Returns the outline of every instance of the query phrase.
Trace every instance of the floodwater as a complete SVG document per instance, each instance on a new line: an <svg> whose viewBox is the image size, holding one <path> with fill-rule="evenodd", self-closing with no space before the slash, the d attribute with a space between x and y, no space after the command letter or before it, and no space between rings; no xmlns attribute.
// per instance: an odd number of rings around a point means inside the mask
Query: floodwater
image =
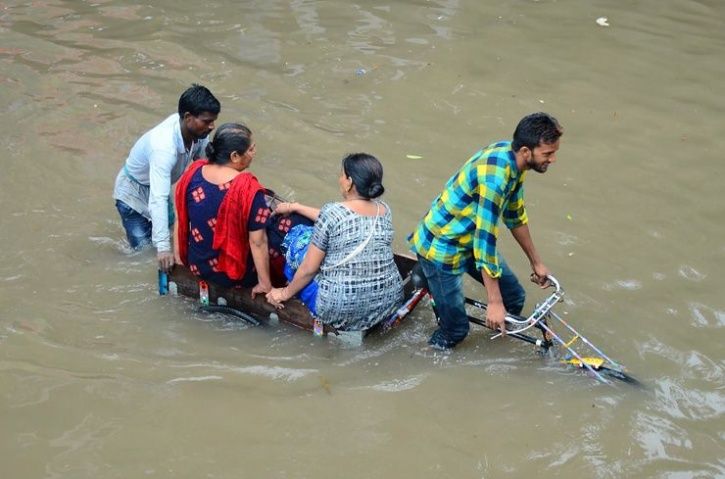
<svg viewBox="0 0 725 479"><path fill-rule="evenodd" d="M343 1L279 0L190 2L165 0L146 5L126 0L0 2L0 110L2 114L0 204L0 478L360 478L633 477L694 478L725 477L725 297L725 211L722 195L725 170L725 4L720 0L435 0ZM397 250L448 177L480 146L509 137L520 117L541 109L557 116L566 129L558 160L545 175L528 175L527 200L532 232L541 255L568 292L558 311L647 385L644 389L605 385L539 357L527 346L477 329L450 355L432 354L423 348L434 327L431 310L423 304L404 326L357 349L284 327L256 329L198 312L190 301L157 296L153 253L128 254L111 196L115 176L135 138L175 110L179 94L194 81L208 86L222 102L220 121L246 121L257 135L258 155L252 168L262 182L286 197L316 205L336 199L340 157L351 151L370 151L384 161L387 203L393 208ZM509 234L502 232L500 247L523 279L529 267ZM527 309L544 294L531 285Z"/></svg>

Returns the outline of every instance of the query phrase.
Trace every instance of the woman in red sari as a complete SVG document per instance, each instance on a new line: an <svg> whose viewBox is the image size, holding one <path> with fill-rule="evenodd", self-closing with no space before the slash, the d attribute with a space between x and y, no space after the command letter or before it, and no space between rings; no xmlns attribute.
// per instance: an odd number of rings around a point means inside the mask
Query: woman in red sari
<svg viewBox="0 0 725 479"><path fill-rule="evenodd" d="M271 214L265 198L265 190L254 175L247 170L255 157L256 147L250 129L239 123L226 123L217 129L213 139L206 148L207 159L195 161L182 176L176 186L175 199L177 218L175 238L177 243L177 262L187 265L194 274L206 280L222 285L252 287L252 295L268 292L272 286L270 274L270 255L266 228Z"/></svg>

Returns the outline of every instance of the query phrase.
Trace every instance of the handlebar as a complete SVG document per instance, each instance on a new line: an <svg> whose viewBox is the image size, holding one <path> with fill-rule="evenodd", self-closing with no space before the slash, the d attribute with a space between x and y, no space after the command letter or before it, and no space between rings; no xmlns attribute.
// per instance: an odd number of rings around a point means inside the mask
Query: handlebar
<svg viewBox="0 0 725 479"><path fill-rule="evenodd" d="M530 316L524 319L518 319L506 314L505 320L507 323L516 326L521 326L517 329L507 330L507 333L521 333L534 326L545 317L548 313L556 304L562 300L564 293L558 280L553 275L547 275L547 278L555 289L542 303L538 304ZM490 339L498 338L503 333L498 333Z"/></svg>

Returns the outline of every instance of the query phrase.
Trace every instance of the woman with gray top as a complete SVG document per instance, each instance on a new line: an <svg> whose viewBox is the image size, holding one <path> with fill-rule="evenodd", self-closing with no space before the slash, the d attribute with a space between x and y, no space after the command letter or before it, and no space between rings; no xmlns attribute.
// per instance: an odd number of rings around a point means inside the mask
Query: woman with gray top
<svg viewBox="0 0 725 479"><path fill-rule="evenodd" d="M307 253L287 287L273 289L266 295L267 301L279 308L315 278L319 289L314 304L317 315L322 322L341 330L368 330L395 310L403 300L402 280L395 263L392 247L393 229L391 211L387 204L376 199L385 192L382 184L383 168L377 158L364 152L347 155L343 160L339 183L343 201L326 204L320 209L294 203L281 203L276 210L276 214L298 213L316 221Z"/></svg>

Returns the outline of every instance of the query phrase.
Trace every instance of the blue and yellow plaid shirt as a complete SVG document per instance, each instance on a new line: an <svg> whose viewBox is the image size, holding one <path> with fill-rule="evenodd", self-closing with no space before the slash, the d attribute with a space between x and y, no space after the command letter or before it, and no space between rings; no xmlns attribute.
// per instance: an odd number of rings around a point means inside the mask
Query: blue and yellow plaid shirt
<svg viewBox="0 0 725 479"><path fill-rule="evenodd" d="M447 183L441 195L434 200L430 209L416 229L408 238L412 251L429 260L442 264L445 269L455 273L465 273L467 261L473 256L477 270L485 270L489 276L497 278L501 275L496 246L498 231L498 220L501 216L505 225L510 229L526 224L528 220L525 209L523 184L526 172L519 172L515 162L515 157L510 141L493 144L475 153Z"/></svg>

